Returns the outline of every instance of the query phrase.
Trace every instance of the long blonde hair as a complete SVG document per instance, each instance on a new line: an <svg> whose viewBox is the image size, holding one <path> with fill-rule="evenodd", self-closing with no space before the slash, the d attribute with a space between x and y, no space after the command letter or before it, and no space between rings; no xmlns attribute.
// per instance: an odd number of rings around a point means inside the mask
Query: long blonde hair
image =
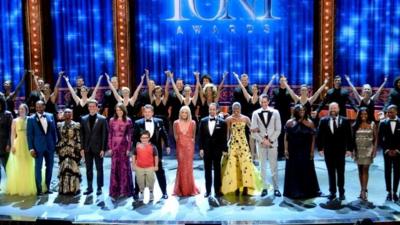
<svg viewBox="0 0 400 225"><path fill-rule="evenodd" d="M180 110L179 111L179 120L183 120L181 118L181 114L184 110L185 111L188 113L188 120L189 122L192 121L192 117L190 108L188 107L190 106L182 106Z"/></svg>

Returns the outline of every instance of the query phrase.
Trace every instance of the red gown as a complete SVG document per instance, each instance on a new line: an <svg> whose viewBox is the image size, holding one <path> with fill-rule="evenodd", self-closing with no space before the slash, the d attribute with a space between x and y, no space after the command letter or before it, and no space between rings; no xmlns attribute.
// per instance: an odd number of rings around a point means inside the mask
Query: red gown
<svg viewBox="0 0 400 225"><path fill-rule="evenodd" d="M173 195L180 196L191 196L199 194L199 190L196 186L194 181L193 170L193 162L195 139L193 135L193 129L196 129L196 123L192 120L190 124L186 133L184 133L181 129L179 120L174 122L174 127L177 137L176 146L176 150L178 165L175 184Z"/></svg>

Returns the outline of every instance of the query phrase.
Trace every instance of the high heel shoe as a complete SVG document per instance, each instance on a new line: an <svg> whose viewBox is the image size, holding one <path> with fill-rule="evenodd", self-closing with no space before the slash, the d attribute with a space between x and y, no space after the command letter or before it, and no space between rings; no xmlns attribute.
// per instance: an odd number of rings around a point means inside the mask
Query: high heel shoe
<svg viewBox="0 0 400 225"><path fill-rule="evenodd" d="M368 190L367 189L365 190L361 190L359 198L364 201L368 201L367 194L368 196Z"/></svg>

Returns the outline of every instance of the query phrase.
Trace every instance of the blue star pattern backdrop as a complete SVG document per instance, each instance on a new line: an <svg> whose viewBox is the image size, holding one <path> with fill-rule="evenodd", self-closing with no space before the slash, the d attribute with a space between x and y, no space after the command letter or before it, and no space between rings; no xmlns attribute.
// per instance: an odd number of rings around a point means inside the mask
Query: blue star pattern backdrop
<svg viewBox="0 0 400 225"><path fill-rule="evenodd" d="M135 29L134 41L135 49L135 72L137 77L142 74L144 68L149 68L152 76L158 84L164 84L165 80L164 70L169 69L175 73L175 77L180 77L190 84L194 82L193 71L199 71L203 74L210 74L215 82L219 82L224 71L242 73L249 73L251 83L266 84L274 73L285 74L291 84L312 84L313 70L313 46L314 0L308 0L148 0L137 0L134 13ZM226 84L236 84L235 78L231 75L226 79Z"/></svg>
<svg viewBox="0 0 400 225"><path fill-rule="evenodd" d="M11 80L13 84L14 88L22 78L24 70L24 51L23 28L23 20L22 15L23 11L22 6L22 0L8 0L6 1L0 1L0 10L1 14L0 21L0 68L0 85L6 80ZM21 89L19 96L23 96L25 91L24 85Z"/></svg>
<svg viewBox="0 0 400 225"><path fill-rule="evenodd" d="M341 75L348 74L356 86L361 86L367 82L373 86L379 86L383 81L384 75L389 75L389 81L393 81L394 77L400 75L400 48L400 0L362 0L358 1L338 0L336 12L336 37L335 50L336 58L335 69L336 73ZM386 86L391 88L391 82Z"/></svg>
<svg viewBox="0 0 400 225"><path fill-rule="evenodd" d="M53 67L54 77L61 70L65 70L73 83L77 75L81 75L86 80L86 85L91 86L95 85L100 74L106 72L113 74L115 64L113 26L112 0L52 0L51 7L53 40Z"/></svg>

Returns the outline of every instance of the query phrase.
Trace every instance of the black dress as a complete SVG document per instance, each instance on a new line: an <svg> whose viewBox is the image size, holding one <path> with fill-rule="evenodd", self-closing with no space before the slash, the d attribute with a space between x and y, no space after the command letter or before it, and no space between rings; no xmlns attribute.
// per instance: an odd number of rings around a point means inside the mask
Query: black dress
<svg viewBox="0 0 400 225"><path fill-rule="evenodd" d="M375 122L377 121L375 117L375 104L373 100L369 100L369 102L367 103L362 100L360 103L359 107L362 108L360 107L365 107L367 108L368 118Z"/></svg>
<svg viewBox="0 0 400 225"><path fill-rule="evenodd" d="M155 99L152 104L152 105L154 109L154 117L156 117L162 119L167 132L169 132L169 128L168 111L168 106L163 103L162 100L157 106Z"/></svg>
<svg viewBox="0 0 400 225"><path fill-rule="evenodd" d="M54 118L57 122L58 118L58 114L57 105L51 101L50 97L45 103L46 107L45 105L45 111L53 115Z"/></svg>
<svg viewBox="0 0 400 225"><path fill-rule="evenodd" d="M284 196L294 199L304 199L317 197L320 195L320 191L314 165L314 160L310 160L310 149L312 144L312 140L315 130L306 126L300 122L291 127L286 127L286 131L288 144L289 157L286 161L284 189Z"/></svg>
<svg viewBox="0 0 400 225"><path fill-rule="evenodd" d="M81 122L81 117L85 115L89 114L88 106L87 103L83 106L79 103L74 107L73 112L73 120L76 122Z"/></svg>

